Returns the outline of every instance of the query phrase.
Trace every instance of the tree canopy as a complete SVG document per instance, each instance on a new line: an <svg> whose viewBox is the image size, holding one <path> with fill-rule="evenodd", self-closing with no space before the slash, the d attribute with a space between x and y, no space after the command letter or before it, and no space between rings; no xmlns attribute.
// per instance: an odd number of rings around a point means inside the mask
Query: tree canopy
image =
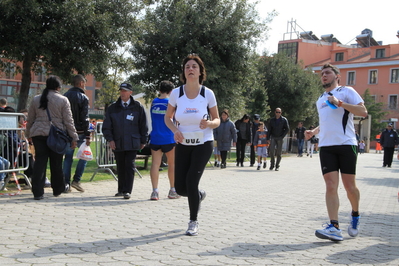
<svg viewBox="0 0 399 266"><path fill-rule="evenodd" d="M268 102L270 106L270 116L274 116L273 113L276 108L281 108L283 115L287 117L290 123L291 129L300 121L304 121L304 125L317 124L317 111L314 103L323 91L319 78L311 69L304 69L300 64L296 64L293 59L283 53L281 54L276 54L272 57L264 56L260 59L259 70L259 74L262 80L263 89L267 91L268 98Z"/></svg>
<svg viewBox="0 0 399 266"><path fill-rule="evenodd" d="M8 62L22 62L22 80L18 110L25 108L31 81L31 71L40 72L44 68L47 73L59 75L65 81L69 81L72 73L93 74L98 78L105 76L108 70L108 59L121 46L126 42L132 40L133 32L137 25L137 15L146 1L132 0L120 0L116 1L100 0L95 1L89 0L1 0L0 5L0 57L9 60Z"/></svg>
<svg viewBox="0 0 399 266"><path fill-rule="evenodd" d="M207 80L203 83L213 90L218 100L218 105L221 109L234 107L231 112L240 111L245 105L246 98L242 97L242 93L248 88L248 78L250 73L249 60L258 38L267 31L267 21L261 21L255 8L257 3L253 4L246 0L168 0L159 2L155 7L148 9L143 19L143 25L137 42L133 43L132 53L135 59L136 73L131 76L132 83L139 83L146 87L146 92L148 99L154 98L159 83L163 80L170 80L176 85L180 85L179 76L182 71L181 63L184 57L191 53L197 53L204 61L207 71ZM266 20L271 20L275 13L271 13Z"/></svg>

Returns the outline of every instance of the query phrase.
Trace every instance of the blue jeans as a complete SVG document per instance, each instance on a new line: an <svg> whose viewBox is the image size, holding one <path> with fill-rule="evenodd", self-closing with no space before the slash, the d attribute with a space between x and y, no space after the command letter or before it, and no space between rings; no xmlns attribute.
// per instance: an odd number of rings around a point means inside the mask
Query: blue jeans
<svg viewBox="0 0 399 266"><path fill-rule="evenodd" d="M0 156L0 171L3 170L8 170L10 166L10 162L6 159ZM3 181L5 179L6 173L0 173L0 181Z"/></svg>
<svg viewBox="0 0 399 266"><path fill-rule="evenodd" d="M63 171L65 178L65 183L70 185L71 181L71 169L73 160L74 150L75 149L68 148L66 154L65 152L65 156L63 164ZM75 173L73 177L73 181L78 182L80 182L82 176L86 166L87 162L87 161L79 159L79 160L76 167ZM80 134L78 135L79 139L77 144L78 148L82 145L82 143L86 141L86 137L84 134Z"/></svg>
<svg viewBox="0 0 399 266"><path fill-rule="evenodd" d="M303 151L304 141L304 139L297 139L298 143L298 154L301 155L302 155Z"/></svg>

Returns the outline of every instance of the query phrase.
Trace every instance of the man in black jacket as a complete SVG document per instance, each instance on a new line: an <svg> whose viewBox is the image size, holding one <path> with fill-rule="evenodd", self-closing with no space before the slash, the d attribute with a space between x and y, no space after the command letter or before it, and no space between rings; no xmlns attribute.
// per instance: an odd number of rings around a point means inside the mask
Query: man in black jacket
<svg viewBox="0 0 399 266"><path fill-rule="evenodd" d="M268 128L269 133L267 136L270 141L270 149L269 149L271 160L271 164L269 169L271 170L275 167L275 171L279 171L282 149L283 140L286 135L290 130L288 122L286 118L281 115L281 108L276 108L275 113L275 118L270 119L269 126L269 130ZM277 156L277 160L275 165L275 156ZM275 150L277 146L276 155Z"/></svg>
<svg viewBox="0 0 399 266"><path fill-rule="evenodd" d="M146 115L143 106L137 101L135 101L131 95L133 91L131 84L125 83L120 84L120 95L119 99L108 107L102 129L103 131L104 137L108 142L110 147L113 151L115 156L117 166L118 178L118 192L114 196L122 196L126 199L130 199L134 180L134 172L135 168L134 163L138 151L144 148L146 144L148 136L148 131Z"/></svg>
<svg viewBox="0 0 399 266"><path fill-rule="evenodd" d="M393 159L394 149L396 145L398 145L399 140L398 135L398 133L391 127L393 126L390 122L387 126L386 130L382 132L380 139L380 143L383 148L384 152L383 161L383 167L387 167L385 166L391 167L391 166Z"/></svg>
<svg viewBox="0 0 399 266"><path fill-rule="evenodd" d="M70 104L75 127L79 138L77 147L80 147L85 141L88 146L90 145L89 118L88 112L89 102L89 98L86 96L85 91L86 79L81 75L75 75L72 81L73 87L68 90L64 95L69 99ZM66 191L64 192L71 192L70 186L81 192L85 192L81 185L80 181L86 166L87 161L79 159L75 172L72 183L71 182L71 170L73 159L74 149L68 149L65 155L63 166L63 172L65 177Z"/></svg>

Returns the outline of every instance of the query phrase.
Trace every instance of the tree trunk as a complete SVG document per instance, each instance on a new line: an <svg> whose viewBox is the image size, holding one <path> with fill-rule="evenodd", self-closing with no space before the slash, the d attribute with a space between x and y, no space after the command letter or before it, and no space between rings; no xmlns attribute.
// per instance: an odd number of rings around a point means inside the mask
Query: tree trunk
<svg viewBox="0 0 399 266"><path fill-rule="evenodd" d="M27 103L31 81L31 69L32 61L29 55L26 55L24 61L23 60L22 76L22 80L20 89L19 96L18 106L16 111L18 112L23 109L27 108Z"/></svg>

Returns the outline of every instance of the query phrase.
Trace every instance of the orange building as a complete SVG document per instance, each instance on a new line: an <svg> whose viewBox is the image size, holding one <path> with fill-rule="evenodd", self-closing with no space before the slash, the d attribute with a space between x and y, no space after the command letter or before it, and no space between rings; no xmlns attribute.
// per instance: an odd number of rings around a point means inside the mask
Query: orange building
<svg viewBox="0 0 399 266"><path fill-rule="evenodd" d="M302 62L305 68L310 66L316 73L320 72L321 66L327 63L330 63L337 66L341 72L341 77L340 84L353 87L358 93L363 95L367 88L375 101L383 103L383 111L388 112L385 120L389 120L395 123L399 117L399 108L398 104L399 90L399 44L390 44L384 45L380 42L375 41L372 36L372 31L365 29L362 33L356 37L356 44L348 45L343 45L331 34L327 35L323 35L320 39L311 32L303 32L299 34L299 38L295 39L280 41L278 45L278 53L284 52L288 55L295 58L297 62ZM399 124L395 124L395 128L399 128Z"/></svg>
<svg viewBox="0 0 399 266"><path fill-rule="evenodd" d="M14 108L17 108L17 99L15 99L15 94L19 92L21 86L22 74L16 72L16 65L11 64L7 72L0 72L0 98L7 98L8 104ZM96 89L101 89L102 83L96 81L94 75L88 75L85 77L87 81L86 86L86 94L89 98L89 110L94 110L95 92ZM44 74L36 74L32 72L32 79L29 92L29 97L33 97L33 96L38 94L41 90L45 88L45 83L47 76ZM68 85L64 85L63 88L69 88L73 86Z"/></svg>

